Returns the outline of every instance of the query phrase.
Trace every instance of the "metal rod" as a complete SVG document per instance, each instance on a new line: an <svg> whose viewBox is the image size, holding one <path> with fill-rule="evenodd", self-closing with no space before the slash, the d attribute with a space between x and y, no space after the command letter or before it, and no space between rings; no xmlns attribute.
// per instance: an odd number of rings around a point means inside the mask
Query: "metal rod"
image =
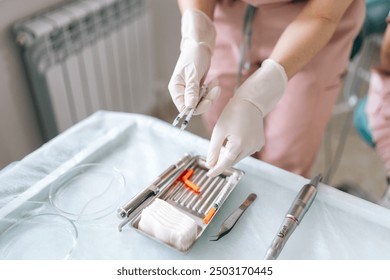
<svg viewBox="0 0 390 280"><path fill-rule="evenodd" d="M192 208L195 211L199 211L201 207L207 198L209 193L213 190L213 187L217 184L220 179L219 177L215 177L213 181L209 186L207 190L204 193L203 191L199 200L198 200Z"/></svg>
<svg viewBox="0 0 390 280"><path fill-rule="evenodd" d="M207 209L212 205L216 197L221 190L222 187L226 184L225 180L221 180L219 184L213 189L211 193L201 207L198 212L202 214L205 214Z"/></svg>
<svg viewBox="0 0 390 280"><path fill-rule="evenodd" d="M181 205L186 206L187 206L187 203L190 199L191 198L195 196L199 196L199 193L194 192L193 190L189 190L189 192L180 202ZM201 187L201 183L203 182L206 175L206 172L203 170L201 170L198 175L197 178L197 179L192 180L195 184Z"/></svg>
<svg viewBox="0 0 390 280"><path fill-rule="evenodd" d="M180 188L176 191L175 192L171 197L171 200L175 202L177 202L178 198L180 198L182 195L186 190L186 188L184 183L183 181L180 185ZM193 169L194 169L197 167L195 166Z"/></svg>
<svg viewBox="0 0 390 280"><path fill-rule="evenodd" d="M181 191L184 186L183 182L179 182L179 183L167 197L167 199L172 200L170 201L174 201L174 199L173 199L179 191Z"/></svg>
<svg viewBox="0 0 390 280"><path fill-rule="evenodd" d="M179 203L180 203L187 194L192 192L192 190L191 190L186 187L182 189L184 189L184 190L181 194L177 199L176 202ZM193 177L192 181L197 181L201 174L199 173L197 174L196 174L194 178ZM195 170L194 174L196 172Z"/></svg>
<svg viewBox="0 0 390 280"><path fill-rule="evenodd" d="M182 205L189 207L189 203L195 199L200 197L200 193L195 193L197 192L192 191L185 199ZM201 177L200 177L198 182L193 182L196 183L200 188L200 192L204 191L203 190L203 184L206 179L209 178L207 175L205 170L201 170Z"/></svg>
<svg viewBox="0 0 390 280"><path fill-rule="evenodd" d="M193 209L194 204L198 201L203 198L203 193L207 191L207 190L210 185L211 180L212 182L212 178L207 176L204 177L208 179L206 181L201 187L201 191L200 195L192 197L191 201L187 204L187 207Z"/></svg>

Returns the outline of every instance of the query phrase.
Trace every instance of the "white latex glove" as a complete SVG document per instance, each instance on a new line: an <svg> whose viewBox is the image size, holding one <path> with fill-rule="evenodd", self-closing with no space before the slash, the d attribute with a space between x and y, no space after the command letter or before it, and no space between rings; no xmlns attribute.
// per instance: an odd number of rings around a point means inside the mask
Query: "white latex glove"
<svg viewBox="0 0 390 280"><path fill-rule="evenodd" d="M208 71L215 42L216 33L214 25L208 16L199 10L187 10L182 14L181 30L182 36L180 48L181 52L175 68L168 86L172 99L179 112L186 108L192 108L196 107L199 101L200 86L203 82ZM209 89L207 96L199 105L195 114L200 114L206 111L212 103L219 95L219 87L214 83Z"/></svg>
<svg viewBox="0 0 390 280"><path fill-rule="evenodd" d="M287 76L283 67L273 60L268 59L263 62L261 67L253 74L241 85L225 107L215 126L212 134L207 157L207 163L210 169L207 175L213 177L218 175L228 168L232 166L245 157L254 153L262 148L264 144L264 138L263 119L274 107L280 99L284 91L287 84ZM226 141L225 148L222 147Z"/></svg>
<svg viewBox="0 0 390 280"><path fill-rule="evenodd" d="M213 79L207 86L207 90L206 94L200 102L196 109L194 113L194 115L198 115L202 114L208 110L211 106L214 101L219 97L221 91L217 79Z"/></svg>

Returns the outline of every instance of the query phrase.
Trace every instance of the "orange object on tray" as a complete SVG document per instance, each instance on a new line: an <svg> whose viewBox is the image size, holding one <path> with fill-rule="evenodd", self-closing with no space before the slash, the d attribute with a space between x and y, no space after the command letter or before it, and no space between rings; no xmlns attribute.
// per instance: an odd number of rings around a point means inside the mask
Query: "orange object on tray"
<svg viewBox="0 0 390 280"><path fill-rule="evenodd" d="M200 187L191 181L187 179L187 180L184 181L185 185L190 188L194 191L198 193L200 189Z"/></svg>
<svg viewBox="0 0 390 280"><path fill-rule="evenodd" d="M193 175L194 171L193 169L187 169L189 170L185 170L179 178L179 180L185 184L185 185L191 189L196 192L199 192L200 188L200 187L190 180L188 179Z"/></svg>
<svg viewBox="0 0 390 280"><path fill-rule="evenodd" d="M193 175L194 171L193 169L186 170L186 173L181 177L184 183L186 180L187 180Z"/></svg>
<svg viewBox="0 0 390 280"><path fill-rule="evenodd" d="M211 219L214 215L215 214L217 209L214 207L212 207L208 212L204 219L203 218L203 223L206 224L208 224L209 223Z"/></svg>

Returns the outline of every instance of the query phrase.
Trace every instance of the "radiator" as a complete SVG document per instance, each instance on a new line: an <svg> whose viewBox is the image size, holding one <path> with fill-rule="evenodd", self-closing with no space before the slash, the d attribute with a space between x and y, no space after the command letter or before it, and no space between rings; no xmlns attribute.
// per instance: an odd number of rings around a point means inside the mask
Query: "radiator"
<svg viewBox="0 0 390 280"><path fill-rule="evenodd" d="M87 0L67 2L63 5L16 23L13 29L17 43L21 46L21 52L37 113L43 139L47 141L74 124L96 111L101 110L121 111L139 113L149 113L156 104L156 98L153 87L152 50L149 26L150 17L144 1L138 0Z"/></svg>

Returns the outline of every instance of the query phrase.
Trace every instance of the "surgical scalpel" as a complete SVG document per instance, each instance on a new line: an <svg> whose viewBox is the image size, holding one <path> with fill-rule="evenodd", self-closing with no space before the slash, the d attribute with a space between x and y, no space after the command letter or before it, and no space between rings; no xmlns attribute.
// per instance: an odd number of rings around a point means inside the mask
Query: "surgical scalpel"
<svg viewBox="0 0 390 280"><path fill-rule="evenodd" d="M295 199L287 213L278 233L275 237L264 258L266 260L272 260L276 259L279 255L285 244L297 226L303 218L305 214L310 207L316 195L318 183L322 180L322 175L317 175L307 184L303 186Z"/></svg>
<svg viewBox="0 0 390 280"><path fill-rule="evenodd" d="M180 130L184 130L188 125L193 115L199 104L206 95L207 93L207 87L204 85L203 85L200 91L200 98L198 104L193 108L189 108L187 107L182 110L175 119L172 124L173 126L177 126L184 117L186 117L185 118L181 125Z"/></svg>

